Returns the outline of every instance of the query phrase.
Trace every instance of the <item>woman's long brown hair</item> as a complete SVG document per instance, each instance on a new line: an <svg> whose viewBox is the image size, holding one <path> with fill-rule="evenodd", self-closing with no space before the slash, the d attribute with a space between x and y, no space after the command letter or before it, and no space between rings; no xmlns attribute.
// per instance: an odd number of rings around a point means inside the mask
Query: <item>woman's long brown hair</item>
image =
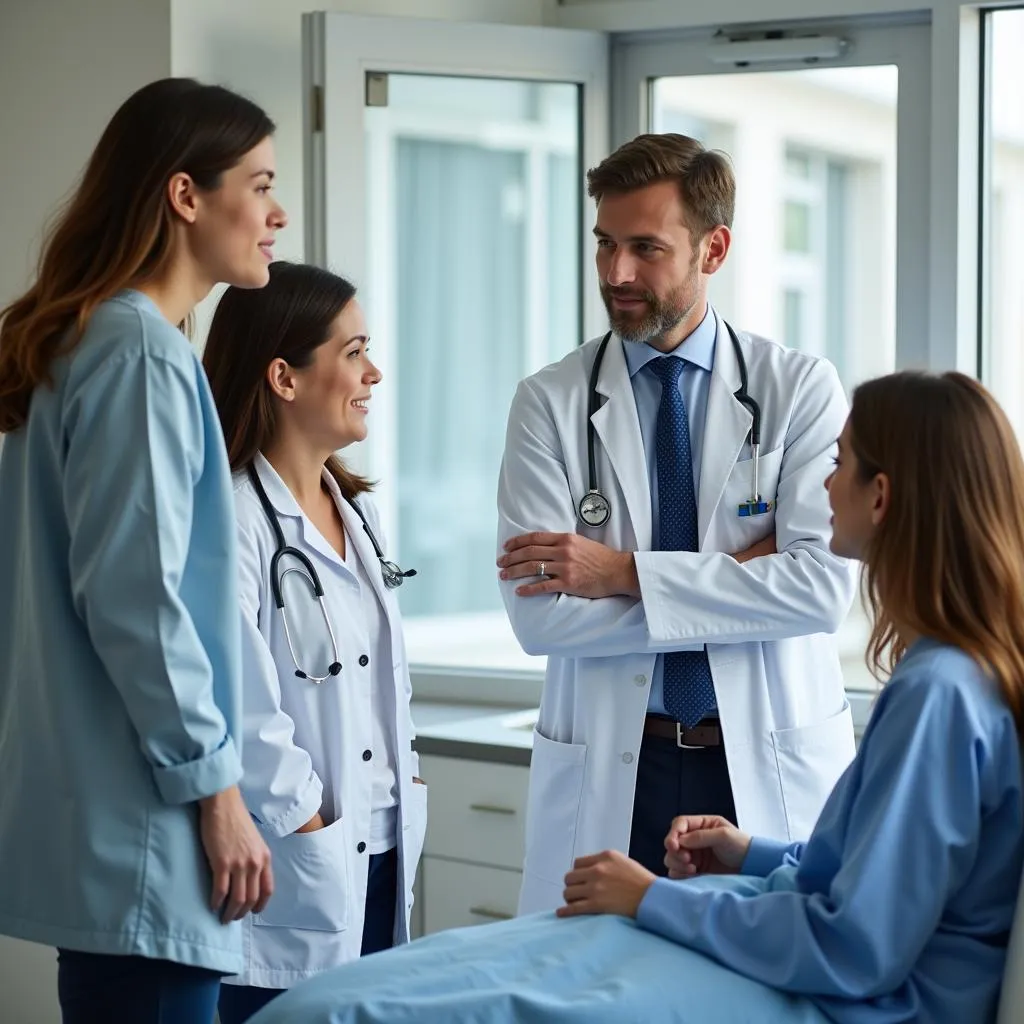
<svg viewBox="0 0 1024 1024"><path fill-rule="evenodd" d="M75 346L97 306L121 290L162 272L171 254L173 217L166 188L174 173L186 172L200 189L216 189L223 172L236 165L246 153L274 132L274 124L258 105L226 89L180 78L155 81L134 93L114 115L95 148L77 188L56 221L42 249L36 280L29 290L0 313L0 433L16 430L26 422L33 390L50 382L53 359Z"/></svg>
<svg viewBox="0 0 1024 1024"><path fill-rule="evenodd" d="M354 284L318 266L279 261L270 265L270 282L262 289L227 288L218 305L208 334L203 361L222 426L232 472L248 468L258 452L268 448L277 430L274 398L266 375L271 362L279 357L297 370L311 365L317 349L329 339L333 322L357 293ZM372 488L367 480L349 470L335 453L325 465L338 484L344 497L350 500Z"/></svg>
<svg viewBox="0 0 1024 1024"><path fill-rule="evenodd" d="M996 682L1024 734L1024 460L1010 424L999 405L977 381L958 373L932 375L904 372L870 381L855 389L850 416L850 442L862 481L884 472L890 482L890 504L864 555L866 591L875 617L867 655L875 671L891 670L907 648L901 631L929 637L965 650Z"/></svg>

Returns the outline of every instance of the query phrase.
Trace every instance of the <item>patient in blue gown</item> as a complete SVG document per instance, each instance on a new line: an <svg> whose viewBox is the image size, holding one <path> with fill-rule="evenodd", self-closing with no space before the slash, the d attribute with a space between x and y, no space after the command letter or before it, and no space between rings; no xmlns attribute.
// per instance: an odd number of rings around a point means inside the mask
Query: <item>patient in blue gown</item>
<svg viewBox="0 0 1024 1024"><path fill-rule="evenodd" d="M869 652L873 666L893 668L852 764L837 783L808 842L787 845L746 835L721 818L679 817L665 840L669 877L659 879L617 851L579 858L566 876L565 905L556 913L434 935L396 951L379 954L301 984L254 1018L253 1024L294 1022L628 1022L802 1022L960 1024L994 1019L1024 857L1021 734L1024 723L1024 464L1011 427L991 396L970 377L903 373L869 382L857 388L828 487L833 514L833 551L862 561L874 622Z"/></svg>

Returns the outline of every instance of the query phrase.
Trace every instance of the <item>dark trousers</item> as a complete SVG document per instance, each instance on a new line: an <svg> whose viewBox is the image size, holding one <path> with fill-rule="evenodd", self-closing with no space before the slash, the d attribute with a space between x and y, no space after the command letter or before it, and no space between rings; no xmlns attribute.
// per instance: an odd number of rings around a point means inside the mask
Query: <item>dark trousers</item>
<svg viewBox="0 0 1024 1024"><path fill-rule="evenodd" d="M679 748L674 740L644 735L638 765L629 856L657 875L666 876L664 840L674 817L681 814L712 814L724 817L735 824L736 815L724 747Z"/></svg>
<svg viewBox="0 0 1024 1024"><path fill-rule="evenodd" d="M58 994L63 1024L109 1024L116 1021L130 1021L134 1024L212 1024L222 973L168 961L136 956L99 954L58 949Z"/></svg>
<svg viewBox="0 0 1024 1024"><path fill-rule="evenodd" d="M371 856L369 860L366 908L361 948L361 957L393 947L398 881L398 861L397 848L385 853ZM218 1007L221 1024L242 1024L285 990L252 986L224 985L221 989Z"/></svg>

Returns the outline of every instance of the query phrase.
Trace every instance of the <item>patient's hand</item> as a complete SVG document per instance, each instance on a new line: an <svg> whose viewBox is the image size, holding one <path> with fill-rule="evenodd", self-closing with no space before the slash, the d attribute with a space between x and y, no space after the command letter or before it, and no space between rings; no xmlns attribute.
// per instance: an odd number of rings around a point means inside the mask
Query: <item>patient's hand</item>
<svg viewBox="0 0 1024 1024"><path fill-rule="evenodd" d="M734 553L732 557L741 564L754 558L777 553L777 545L775 532L741 552Z"/></svg>
<svg viewBox="0 0 1024 1024"><path fill-rule="evenodd" d="M564 895L567 904L556 911L559 917L595 914L616 914L634 918L641 901L656 877L641 865L617 851L606 851L598 854L575 859L573 870L566 875Z"/></svg>
<svg viewBox="0 0 1024 1024"><path fill-rule="evenodd" d="M738 872L749 850L751 838L722 817L709 815L675 817L665 841L666 855L664 860L670 878L683 879L705 874L725 874Z"/></svg>

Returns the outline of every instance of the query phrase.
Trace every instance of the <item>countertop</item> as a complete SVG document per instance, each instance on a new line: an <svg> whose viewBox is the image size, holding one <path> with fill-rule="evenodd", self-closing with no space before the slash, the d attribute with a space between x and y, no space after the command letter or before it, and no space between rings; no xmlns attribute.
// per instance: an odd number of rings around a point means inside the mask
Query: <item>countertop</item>
<svg viewBox="0 0 1024 1024"><path fill-rule="evenodd" d="M533 727L537 717L537 709L504 709L496 707L414 700L410 708L417 735L415 747L419 753L519 765L529 765L532 746Z"/></svg>
<svg viewBox="0 0 1024 1024"><path fill-rule="evenodd" d="M419 753L529 766L532 747L533 728L538 714L538 708L521 709L423 700L413 700L411 711L417 734L415 746ZM852 707L855 733L858 744L868 718L874 695L863 691L850 691L847 695Z"/></svg>

